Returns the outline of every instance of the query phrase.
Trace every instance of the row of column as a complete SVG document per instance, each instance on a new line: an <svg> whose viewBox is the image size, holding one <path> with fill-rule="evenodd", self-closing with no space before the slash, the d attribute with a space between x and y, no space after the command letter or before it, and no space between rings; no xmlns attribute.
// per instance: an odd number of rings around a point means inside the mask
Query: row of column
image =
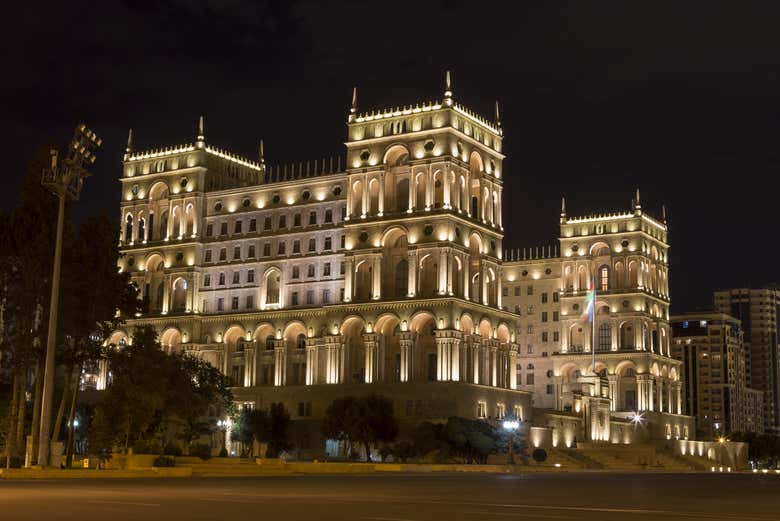
<svg viewBox="0 0 780 521"><path fill-rule="evenodd" d="M122 210L121 221L120 240L125 244L132 242L142 242L157 231L164 232L165 236L157 238L166 240L171 237L178 238L185 236L190 221L192 226L192 235L198 235L198 221L197 217L200 213L200 201L196 199L188 200L179 200L182 204L174 204L174 200L169 200L167 204L167 211L162 211L160 205L156 203L157 208L150 210L140 210L133 213ZM162 222L150 222L153 218L161 219L163 213L167 213L167 221L164 225L164 231ZM140 234L140 221L144 220L144 231ZM132 218L131 228L128 230L128 215ZM178 215L178 230L175 228ZM192 206L192 210L187 212L188 206ZM131 232L128 238L128 231Z"/></svg>
<svg viewBox="0 0 780 521"><path fill-rule="evenodd" d="M506 349L496 340L485 340L478 336L467 335L464 340L458 330L435 330L437 381L462 381L477 384L516 389L517 385L515 366L517 361L517 346L511 343ZM347 349L343 335L332 335L319 338L307 338L305 352L305 385L314 385L321 382L318 372L321 350L324 358L324 384L347 383ZM378 383L384 379L384 356L380 343L381 334L367 333L362 335L364 354L364 383ZM417 369L414 365L415 333L401 332L399 336L399 382L411 382ZM275 340L273 351L273 386L283 386L287 384L288 354L283 340ZM256 371L258 367L257 348L245 347L243 353L244 371L243 386L257 385ZM221 357L223 373L230 374L234 353L223 352ZM468 374L461 369L471 368Z"/></svg>
<svg viewBox="0 0 780 521"><path fill-rule="evenodd" d="M463 187L453 171L442 171L442 207L446 209L454 209L493 225L502 227L502 187L480 176L477 215L472 215L471 201L471 172L462 173L464 179ZM353 217L353 209L356 209L355 198L359 196L360 208L360 215L354 215L363 219L375 210L377 216L382 216L385 211L385 188L387 172L382 171L378 173L369 173L351 174L349 189L347 193L347 220ZM425 171L419 171L407 174L395 174L396 187L401 177L408 177L409 183L407 208L409 213L418 210L428 211L436 205L434 165L428 165ZM373 179L379 183L379 187L376 208L372 208L370 184ZM418 181L419 177L424 177L425 188L423 201L418 201ZM360 180L361 192L356 195L353 185Z"/></svg>

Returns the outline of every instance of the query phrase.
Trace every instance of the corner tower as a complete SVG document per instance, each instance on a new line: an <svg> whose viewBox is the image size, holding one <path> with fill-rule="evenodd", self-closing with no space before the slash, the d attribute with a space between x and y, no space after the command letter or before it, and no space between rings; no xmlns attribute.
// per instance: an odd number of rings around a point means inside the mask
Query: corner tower
<svg viewBox="0 0 780 521"><path fill-rule="evenodd" d="M454 296L496 308L501 308L500 267L503 234L502 219L502 130L499 122L480 117L455 101L449 70L445 78L443 101L432 101L394 108L358 113L358 96L355 88L348 118L347 157L348 186L346 220L347 277L345 281L345 301L361 301Z"/></svg>

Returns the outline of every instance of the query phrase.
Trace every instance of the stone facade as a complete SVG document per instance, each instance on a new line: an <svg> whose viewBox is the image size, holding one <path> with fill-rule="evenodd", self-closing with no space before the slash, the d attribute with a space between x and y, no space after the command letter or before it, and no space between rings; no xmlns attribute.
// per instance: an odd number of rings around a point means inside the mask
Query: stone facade
<svg viewBox="0 0 780 521"><path fill-rule="evenodd" d="M257 161L242 158L207 144L202 117L194 144L137 152L130 137L124 158L120 212L122 227L120 269L129 273L149 303L149 314L133 317L108 340L118 347L130 341L133 326L153 325L165 349L186 352L211 362L233 380L235 400L250 407L282 401L298 423L300 445L321 446L313 427L334 397L377 391L391 397L401 420L441 419L451 415L496 419L511 414L553 430L548 438L629 442L622 413L658 412L657 418L680 418L679 363L669 357L666 225L643 214L638 197L630 213L596 218L568 218L562 211L560 248L508 261L502 248L503 133L498 115L490 122L455 102L448 79L443 100L359 114L356 91L347 118L346 158L268 166L261 142ZM608 323L610 332L598 346L597 375L591 376L589 336L576 311L590 276L609 277L597 303L597 328ZM557 432L547 413L570 419L560 424L578 425L579 434ZM104 366L96 377L100 388L110 376ZM534 421L534 407L544 413Z"/></svg>

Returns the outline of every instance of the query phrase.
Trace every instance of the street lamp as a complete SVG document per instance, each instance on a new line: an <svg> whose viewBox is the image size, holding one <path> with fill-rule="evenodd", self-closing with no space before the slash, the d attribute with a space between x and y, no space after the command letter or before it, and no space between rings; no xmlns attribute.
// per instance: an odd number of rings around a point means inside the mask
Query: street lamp
<svg viewBox="0 0 780 521"><path fill-rule="evenodd" d="M504 429L509 433L509 449L508 453L509 455L508 464L513 465L515 464L514 457L514 433L518 430L520 426L520 422L517 420L511 420L507 419L509 420L504 420L502 425Z"/></svg>
<svg viewBox="0 0 780 521"><path fill-rule="evenodd" d="M64 158L60 160L58 150L50 149L51 166L43 171L42 184L58 197L58 218L56 232L50 305L40 422L38 456L37 461L39 465L50 466L50 441L51 419L54 385L56 337L57 331L57 320L62 248L62 238L66 200L78 200L85 178L90 175L86 168L94 162L96 158L93 152L103 141L83 124L79 124L76 128Z"/></svg>

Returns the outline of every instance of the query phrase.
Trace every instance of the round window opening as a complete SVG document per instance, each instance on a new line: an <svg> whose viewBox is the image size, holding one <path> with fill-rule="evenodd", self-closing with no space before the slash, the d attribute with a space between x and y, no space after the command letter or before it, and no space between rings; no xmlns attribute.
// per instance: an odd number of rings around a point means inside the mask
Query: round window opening
<svg viewBox="0 0 780 521"><path fill-rule="evenodd" d="M188 182L188 178L186 177L182 177L180 180L180 186L183 188L187 186Z"/></svg>
<svg viewBox="0 0 780 521"><path fill-rule="evenodd" d="M139 191L139 187L136 183L136 185L133 185L132 190L133 195L138 195Z"/></svg>
<svg viewBox="0 0 780 521"><path fill-rule="evenodd" d="M424 143L424 149L428 152L434 151L433 150L435 145L433 140L429 140Z"/></svg>
<svg viewBox="0 0 780 521"><path fill-rule="evenodd" d="M576 303L572 306L574 310L578 310L580 306L578 306L580 305Z"/></svg>
<svg viewBox="0 0 780 521"><path fill-rule="evenodd" d="M363 150L360 154L360 159L363 161L367 161L370 157L370 152L367 150Z"/></svg>
<svg viewBox="0 0 780 521"><path fill-rule="evenodd" d="M528 275L528 271L527 270L523 270L521 274L523 275L521 276L526 276Z"/></svg>
<svg viewBox="0 0 780 521"><path fill-rule="evenodd" d="M424 229L424 234L427 235L431 235L433 232L433 226L431 225L426 225Z"/></svg>
<svg viewBox="0 0 780 521"><path fill-rule="evenodd" d="M545 270L545 274L550 275L552 271L550 268L548 268Z"/></svg>
<svg viewBox="0 0 780 521"><path fill-rule="evenodd" d="M307 201L310 199L311 195L311 194L308 190L304 190L301 195L302 200Z"/></svg>
<svg viewBox="0 0 780 521"><path fill-rule="evenodd" d="M272 201L274 204L278 204L280 201L280 196L277 194L273 196Z"/></svg>
<svg viewBox="0 0 780 521"><path fill-rule="evenodd" d="M251 203L250 199L246 198L245 198L242 203L242 204L244 208L248 208L249 207Z"/></svg>
<svg viewBox="0 0 780 521"><path fill-rule="evenodd" d="M623 300L622 305L624 307L628 307L629 305L629 301L627 300Z"/></svg>
<svg viewBox="0 0 780 521"><path fill-rule="evenodd" d="M215 211L217 211L218 212L222 210L223 206L221 202L217 202L214 206Z"/></svg>
<svg viewBox="0 0 780 521"><path fill-rule="evenodd" d="M127 261L127 264L131 266L134 265L135 262L134 257L129 257Z"/></svg>
<svg viewBox="0 0 780 521"><path fill-rule="evenodd" d="M574 252L578 251L579 248L577 244L576 244L572 246L571 249Z"/></svg>
<svg viewBox="0 0 780 521"><path fill-rule="evenodd" d="M629 241L627 240L623 240L621 243L621 244L624 248L629 246Z"/></svg>
<svg viewBox="0 0 780 521"><path fill-rule="evenodd" d="M359 238L360 242L366 242L368 238L368 233L364 231L359 235Z"/></svg>
<svg viewBox="0 0 780 521"><path fill-rule="evenodd" d="M335 186L332 191L333 195L337 196L341 195L342 191L342 190L341 186Z"/></svg>

